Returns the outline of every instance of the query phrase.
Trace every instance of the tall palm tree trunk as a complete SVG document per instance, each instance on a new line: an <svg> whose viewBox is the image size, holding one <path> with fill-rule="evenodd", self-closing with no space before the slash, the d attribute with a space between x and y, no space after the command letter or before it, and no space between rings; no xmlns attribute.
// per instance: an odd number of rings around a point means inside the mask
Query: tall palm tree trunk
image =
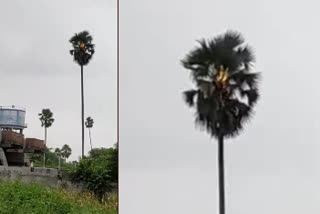
<svg viewBox="0 0 320 214"><path fill-rule="evenodd" d="M43 158L43 163L45 169L46 166L46 151L47 137L47 127L45 127L45 141L44 142L45 146Z"/></svg>
<svg viewBox="0 0 320 214"><path fill-rule="evenodd" d="M91 128L89 128L89 136L91 149L92 151L92 147L91 134Z"/></svg>
<svg viewBox="0 0 320 214"><path fill-rule="evenodd" d="M82 114L82 158L84 158L84 96L83 81L83 65L81 65L81 100L82 110L81 108Z"/></svg>
<svg viewBox="0 0 320 214"><path fill-rule="evenodd" d="M219 179L219 214L225 214L225 193L224 174L224 139L223 135L220 135L218 141L218 161Z"/></svg>

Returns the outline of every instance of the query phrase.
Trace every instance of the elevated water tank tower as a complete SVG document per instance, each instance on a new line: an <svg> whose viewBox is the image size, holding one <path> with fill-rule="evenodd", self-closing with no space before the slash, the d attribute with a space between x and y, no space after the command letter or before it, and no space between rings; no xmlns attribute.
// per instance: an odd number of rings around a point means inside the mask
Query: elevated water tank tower
<svg viewBox="0 0 320 214"><path fill-rule="evenodd" d="M23 134L23 129L27 127L25 123L25 116L26 112L24 108L13 106L0 106L0 128L2 129L19 130L21 134L22 132Z"/></svg>

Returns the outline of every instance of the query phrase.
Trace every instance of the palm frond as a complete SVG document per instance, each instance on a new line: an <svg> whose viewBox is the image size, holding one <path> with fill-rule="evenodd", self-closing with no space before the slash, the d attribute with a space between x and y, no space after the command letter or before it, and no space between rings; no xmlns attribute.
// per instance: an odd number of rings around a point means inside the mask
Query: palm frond
<svg viewBox="0 0 320 214"><path fill-rule="evenodd" d="M238 60L246 67L244 68L248 68L247 69L251 66L249 65L255 61L255 58L252 48L248 46L244 46L246 47L239 47L236 54L238 58Z"/></svg>
<svg viewBox="0 0 320 214"><path fill-rule="evenodd" d="M242 96L244 97L246 96L248 100L249 105L254 105L257 101L259 97L259 94L258 89L249 89L247 90L243 90L242 92Z"/></svg>
<svg viewBox="0 0 320 214"><path fill-rule="evenodd" d="M51 126L55 120L53 117L52 119L53 115L53 114L50 109L44 109L43 108L42 113L37 114L40 116L41 126L43 126L47 128Z"/></svg>
<svg viewBox="0 0 320 214"><path fill-rule="evenodd" d="M183 94L184 99L187 105L190 107L194 106L194 103L195 97L198 92L197 90L187 90L189 91L185 91Z"/></svg>
<svg viewBox="0 0 320 214"><path fill-rule="evenodd" d="M212 82L206 80L200 79L199 78L196 82L197 86L200 90L201 91L202 91L205 96L210 96L213 92L214 88L214 84L213 86Z"/></svg>
<svg viewBox="0 0 320 214"><path fill-rule="evenodd" d="M238 32L230 30L229 29L226 33L216 37L214 40L216 44L216 46L224 46L224 48L229 49L233 49L237 47L243 43L244 43L244 40L241 34Z"/></svg>

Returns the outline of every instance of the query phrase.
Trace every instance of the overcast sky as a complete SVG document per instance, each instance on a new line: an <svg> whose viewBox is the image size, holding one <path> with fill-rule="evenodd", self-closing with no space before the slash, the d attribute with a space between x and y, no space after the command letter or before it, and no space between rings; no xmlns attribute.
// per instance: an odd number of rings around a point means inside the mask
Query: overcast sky
<svg viewBox="0 0 320 214"><path fill-rule="evenodd" d="M67 1L57 0L53 1L45 0L11 0L9 1L1 1L0 8L0 24L1 28L0 51L0 84L1 96L0 105L13 105L26 107L26 122L29 126L25 131L26 137L44 138L44 131L38 118L38 113L44 108L50 108L54 114L55 121L48 131L48 147L60 147L64 144L69 144L73 150L70 160L77 159L81 154L81 111L80 80L80 67L74 63L69 51L71 47L69 40L74 34L87 29L93 35L93 42L96 46L96 52L90 64L84 68L85 110L85 117L90 116L94 119L94 126L92 130L92 142L94 147L111 147L116 141L116 129L117 125L116 116L117 109L116 78L116 43L117 39L116 28L116 0L101 0L71 0ZM88 130L85 130L85 154L90 148L88 137Z"/></svg>
<svg viewBox="0 0 320 214"><path fill-rule="evenodd" d="M192 214L196 213L209 214L218 213L217 184L217 143L205 133L195 129L193 111L185 106L181 96L181 92L192 87L188 72L181 67L180 60L197 44L195 40L211 37L231 29L240 31L250 45L254 48L257 59L255 70L262 72L261 97L254 117L239 137L226 141L225 159L226 163L227 213L232 214L298 214L302 213L315 214L320 213L320 139L319 135L320 125L319 61L320 31L318 20L320 19L319 6L316 1L283 1L267 0L263 1L249 0L240 1L184 0L120 0L120 214Z"/></svg>

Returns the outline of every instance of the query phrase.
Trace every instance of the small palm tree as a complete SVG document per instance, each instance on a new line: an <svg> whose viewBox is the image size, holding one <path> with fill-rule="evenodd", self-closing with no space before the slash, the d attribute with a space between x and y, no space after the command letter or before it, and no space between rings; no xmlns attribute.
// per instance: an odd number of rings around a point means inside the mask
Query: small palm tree
<svg viewBox="0 0 320 214"><path fill-rule="evenodd" d="M72 152L72 150L69 145L65 144L61 149L61 154L62 156L65 160L68 159Z"/></svg>
<svg viewBox="0 0 320 214"><path fill-rule="evenodd" d="M55 152L58 157L59 162L58 163L58 168L60 171L61 167L61 158L65 159L65 160L70 156L72 151L69 145L65 144L60 150L60 148L56 148L55 151Z"/></svg>
<svg viewBox="0 0 320 214"><path fill-rule="evenodd" d="M226 33L209 40L200 40L200 45L190 52L182 61L183 66L187 69L191 71L191 76L196 88L184 92L184 97L188 106L195 108L195 123L208 132L210 135L218 140L218 158L219 180L219 206L220 214L225 214L224 163L224 137L235 137L243 128L244 123L248 121L253 112L253 108L259 97L258 88L259 73L251 73L252 65L254 58L251 48L243 44L244 40L240 34L231 30Z"/></svg>
<svg viewBox="0 0 320 214"><path fill-rule="evenodd" d="M82 118L81 116L82 122L82 159L84 156L84 102L83 81L83 66L87 65L90 61L95 51L94 48L94 44L92 44L92 37L89 33L88 31L83 31L79 33L74 35L69 41L72 45L73 49L69 51L71 55L72 55L74 60L81 68L81 94Z"/></svg>
<svg viewBox="0 0 320 214"><path fill-rule="evenodd" d="M91 133L91 129L93 126L94 121L91 117L87 117L86 122L85 124L89 131L89 136L91 149L92 151L92 144Z"/></svg>
<svg viewBox="0 0 320 214"><path fill-rule="evenodd" d="M42 113L37 114L40 116L41 126L44 127L45 131L45 139L44 143L46 148L47 140L47 128L51 127L53 123L56 120L53 118L53 114L50 109L44 109L43 108ZM45 148L43 157L44 163L44 167L46 166L45 159L46 150Z"/></svg>

